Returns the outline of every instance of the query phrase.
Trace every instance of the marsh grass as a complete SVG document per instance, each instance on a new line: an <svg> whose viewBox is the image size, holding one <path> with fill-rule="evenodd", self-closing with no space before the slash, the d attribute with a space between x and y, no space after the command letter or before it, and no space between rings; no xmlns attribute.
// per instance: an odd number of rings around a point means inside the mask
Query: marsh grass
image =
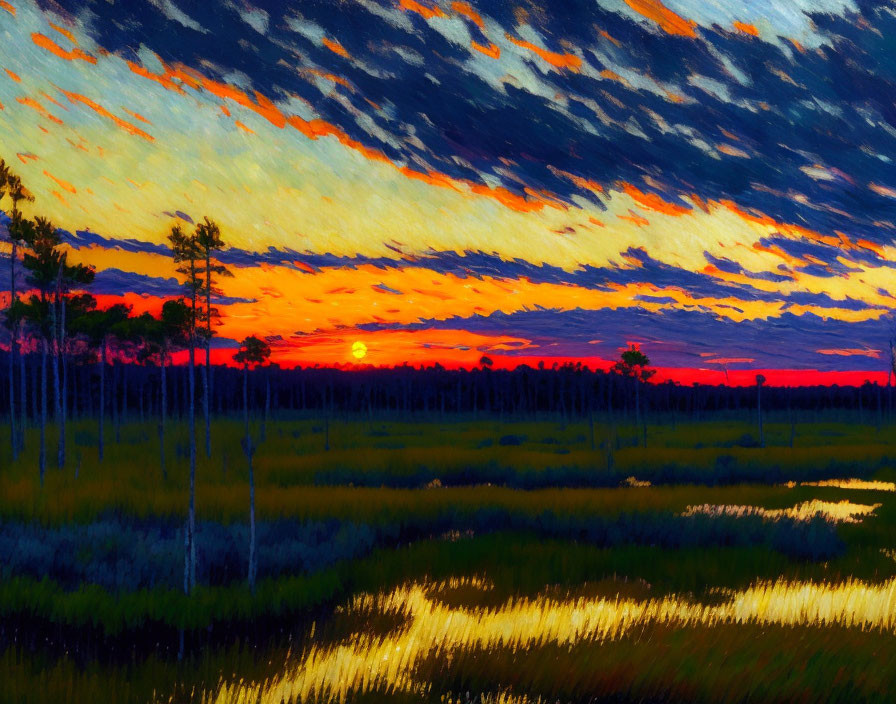
<svg viewBox="0 0 896 704"><path fill-rule="evenodd" d="M326 452L321 418L299 415L274 419L256 458L258 520L272 525L316 521L365 526L378 538L364 551L333 554L312 569L272 573L260 581L255 597L239 579L201 585L188 597L170 586L102 588L90 566L59 581L7 571L0 581L0 623L39 624L48 632L90 633L100 646L153 632L173 644L181 628L201 644L209 628L246 634L257 623L302 624L311 614L322 615L312 631L292 628L292 642L260 632L248 640L190 651L181 664L161 652L150 657L122 651L91 659L0 640L0 701L254 702L315 649L322 656L363 636L380 643L397 637L411 626L406 609L359 607L358 594L386 594L411 584L447 584L423 593L436 608L483 616L527 600L643 603L667 599L683 601L701 613L718 613L735 591L787 582L828 585L867 600L896 578L893 537L896 526L896 493L862 481L896 482L896 428L826 421L799 424L794 448L789 447L790 425L771 416L765 430L768 448L749 447L753 424L732 420L650 426L648 449L633 446L638 428L598 423L592 451L588 423L501 423L490 418L410 423L333 417ZM465 692L485 693L503 704L607 698L613 701L886 701L896 686L893 633L836 622L746 620L735 622L638 622L617 638L559 644L536 638L523 647L469 642L450 651L423 653L403 675L417 685L403 690L380 680L347 690L348 701L463 701ZM119 444L109 432L105 463L97 463L93 423L70 423L72 460L65 470L49 469L44 487L37 482L36 438L30 430L27 452L13 465L0 449L0 526L26 527L37 546L43 531L58 531L63 546L96 525L166 524L179 531L187 506L186 426L170 423L167 479L160 473L154 423L123 425ZM248 493L238 422L221 418L213 426L214 457L200 457L197 473L197 516L239 541L247 519ZM795 506L843 503L877 507L855 524L786 517ZM757 516L681 516L689 506L757 506ZM277 551L296 537L283 528L261 550ZM828 594L804 592L803 601L823 604ZM652 486L619 487L629 476ZM844 615L867 607L845 600ZM238 574L243 554L232 556ZM489 589L469 587L476 579Z"/></svg>
<svg viewBox="0 0 896 704"><path fill-rule="evenodd" d="M694 485L772 484L840 479L896 478L896 447L869 427L820 424L804 428L806 446L754 448L730 444L740 429L714 423L657 430L658 436L649 448L612 449L612 470L607 467L607 449L592 449L581 438L587 427L549 423L475 424L469 422L404 424L349 421L331 423L331 450L325 452L316 419L273 422L255 460L259 516L269 518L359 515L366 522L376 510L396 510L410 499L424 511L439 503L492 502L495 495L481 489L482 484L526 489L615 488L631 478L657 486ZM36 438L30 430L27 449L16 463L5 463L0 474L0 518L49 522L89 521L111 511L138 516L183 517L187 503L188 480L185 427L174 422L170 430L168 477L162 478L153 424L122 425L121 443L108 442L104 463L97 462L94 424L80 421L71 424L77 459L61 470L50 468L43 487L38 484ZM245 520L248 480L236 422L218 420L213 426L214 456L209 460L200 453L197 475L197 508L200 517L221 522ZM496 439L508 434L528 438L521 445L480 447L484 438ZM376 490L421 488L438 483L446 489L438 496ZM631 507L633 503L663 494L647 493L639 500L610 491L607 502ZM556 498L563 510L573 509L581 494L571 499ZM391 449L374 447L384 435L398 445Z"/></svg>

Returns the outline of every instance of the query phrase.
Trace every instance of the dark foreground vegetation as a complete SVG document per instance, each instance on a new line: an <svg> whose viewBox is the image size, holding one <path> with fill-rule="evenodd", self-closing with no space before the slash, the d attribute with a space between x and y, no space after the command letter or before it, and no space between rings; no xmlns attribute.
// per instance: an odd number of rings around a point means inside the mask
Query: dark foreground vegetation
<svg viewBox="0 0 896 704"><path fill-rule="evenodd" d="M377 651L357 634L389 642L422 623L408 607L355 604L355 598L426 583L431 603L480 615L479 629L522 599L561 610L578 599L630 599L635 606L667 599L714 610L731 598L724 593L764 583L834 585L855 591L854 603L877 603L896 577L891 538L896 522L896 493L880 489L896 478L891 426L846 422L842 411L798 421L792 447L789 414L770 411L764 426L766 448L749 441L755 425L729 417L686 422L651 413L648 447L641 446L642 428L620 414L512 422L498 414L394 421L381 414L279 410L264 420L263 404L251 418L256 496L257 584L248 586L249 503L242 420L217 418L212 425L212 458L199 453L196 466L195 587L183 590L189 486L188 423L171 419L165 441L166 472L161 472L156 427L130 408L99 459L94 418L70 421L72 463L48 470L42 486L36 470L38 429L28 429L24 451L0 473L0 674L8 701L86 701L102 692L104 701L279 701L277 691L224 688L242 678L246 687L313 672L307 657L330 658L338 647L354 647L360 657ZM477 640L459 642L447 660L436 650L416 655L407 672L429 689L408 692L384 675L367 685L345 674L350 701L439 701L443 693L463 701L467 691L499 701L538 701L588 701L594 694L626 701L767 701L859 699L885 701L891 678L893 624L885 619L863 628L843 620L822 621L810 615L798 622L665 623L646 616L613 638L583 634L564 645L551 641L485 646ZM813 501L875 507L872 514L839 524L825 514L775 514ZM771 513L692 513L689 506L751 506ZM852 488L800 484L848 477L879 483ZM340 697L329 689L311 697L326 702ZM47 427L48 443L59 430Z"/></svg>

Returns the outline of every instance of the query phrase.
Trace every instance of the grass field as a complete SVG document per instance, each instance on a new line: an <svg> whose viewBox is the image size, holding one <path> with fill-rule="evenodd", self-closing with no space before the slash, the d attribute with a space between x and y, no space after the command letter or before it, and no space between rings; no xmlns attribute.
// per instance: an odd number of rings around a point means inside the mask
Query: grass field
<svg viewBox="0 0 896 704"><path fill-rule="evenodd" d="M171 428L163 479L154 424L122 425L119 443L109 428L105 461L98 463L94 423L72 423L67 467L57 470L52 453L44 487L38 485L35 433L15 465L4 456L0 482L0 701L465 701L466 693L494 702L585 701L601 696L616 701L889 701L896 688L896 537L896 429L820 418L798 424L767 422L765 448L754 446L752 425L725 418L691 424L651 423L647 448L634 445L639 429L610 423L506 422L466 419L412 423L295 417L272 420L256 457L260 581L254 597L246 585L248 486L237 421L216 421L210 460L200 447L197 473L198 587L189 597L177 588L183 573L183 526L187 505L187 459L184 427Z"/></svg>

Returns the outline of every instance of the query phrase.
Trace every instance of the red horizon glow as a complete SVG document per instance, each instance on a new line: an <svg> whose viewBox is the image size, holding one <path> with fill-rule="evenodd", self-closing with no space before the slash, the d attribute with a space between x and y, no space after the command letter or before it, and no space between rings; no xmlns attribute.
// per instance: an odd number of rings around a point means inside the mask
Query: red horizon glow
<svg viewBox="0 0 896 704"><path fill-rule="evenodd" d="M657 371L649 383L659 384L669 382L689 386L695 383L713 386L744 387L755 386L757 374L762 374L766 379L764 386L775 387L846 386L860 386L867 382L884 386L890 382L887 372L871 370L851 371L822 371L814 369L750 369L730 370L726 373L720 370L697 368L651 367ZM485 355L493 362L491 370L514 370L523 366L537 369L539 362L543 362L545 369L551 369L555 364L559 367L564 365L581 363L583 368L593 371L607 371L614 362L597 357L542 357ZM283 369L313 368L346 371L364 371L374 369L399 369L404 365L376 364L360 361L347 361L343 363L316 363L281 365ZM219 348L211 350L212 364L237 367L233 360L236 348ZM448 361L439 363L445 370L469 370L480 368L480 364L469 364ZM176 365L186 364L189 354L185 349L172 354L172 363ZM204 349L197 347L196 354L197 365L204 362ZM416 370L434 367L435 362L407 366Z"/></svg>

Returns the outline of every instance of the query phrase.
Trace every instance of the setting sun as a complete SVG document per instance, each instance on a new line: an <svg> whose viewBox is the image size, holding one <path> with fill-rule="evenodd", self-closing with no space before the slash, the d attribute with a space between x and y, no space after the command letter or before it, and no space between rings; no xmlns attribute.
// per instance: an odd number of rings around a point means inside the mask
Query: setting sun
<svg viewBox="0 0 896 704"><path fill-rule="evenodd" d="M352 346L352 354L355 358L360 360L366 356L367 352L367 347L364 343L360 341L355 341Z"/></svg>

